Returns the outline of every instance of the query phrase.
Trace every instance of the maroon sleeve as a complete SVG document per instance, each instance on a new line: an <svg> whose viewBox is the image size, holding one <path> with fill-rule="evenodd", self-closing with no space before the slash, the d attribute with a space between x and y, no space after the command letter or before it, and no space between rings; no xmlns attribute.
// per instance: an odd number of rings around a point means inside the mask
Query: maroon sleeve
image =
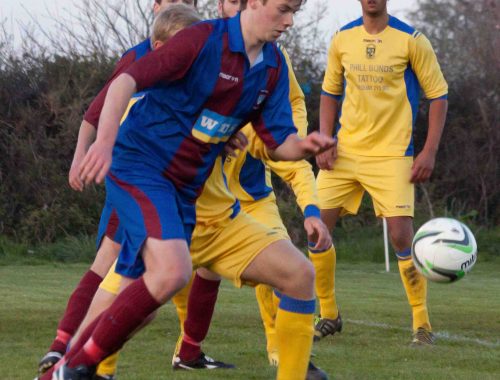
<svg viewBox="0 0 500 380"><path fill-rule="evenodd" d="M211 33L213 28L210 23L202 22L179 32L160 48L144 56L127 69L126 73L132 76L136 82L137 91L150 87L160 82L167 83L182 78L188 71L206 42Z"/></svg>
<svg viewBox="0 0 500 380"><path fill-rule="evenodd" d="M134 63L136 54L133 50L123 56L117 63L113 72L105 85L91 103L84 115L84 120L91 124L97 129L100 115L103 107L105 98L112 81Z"/></svg>

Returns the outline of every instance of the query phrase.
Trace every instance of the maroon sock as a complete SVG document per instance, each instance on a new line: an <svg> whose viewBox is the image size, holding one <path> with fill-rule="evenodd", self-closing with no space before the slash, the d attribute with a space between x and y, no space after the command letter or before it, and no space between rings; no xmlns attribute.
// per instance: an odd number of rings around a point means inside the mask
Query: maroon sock
<svg viewBox="0 0 500 380"><path fill-rule="evenodd" d="M155 300L148 290L142 277L127 287L116 299L110 307L102 313L90 339L86 340L82 348L74 356L69 358L70 366L73 367L80 365L92 366L97 364L103 359L121 348L128 338L142 323L149 315L161 306L159 302Z"/></svg>
<svg viewBox="0 0 500 380"><path fill-rule="evenodd" d="M57 331L57 335L50 347L48 351L56 351L63 354L66 352L67 344L80 325L86 314L90 306L92 300L103 278L94 272L90 270L85 273L78 285L70 297L63 317L59 323Z"/></svg>
<svg viewBox="0 0 500 380"><path fill-rule="evenodd" d="M78 353L82 349L85 344L91 337L103 314L102 313L92 321L84 330L77 341L72 343L69 351L64 355L64 360L68 361Z"/></svg>
<svg viewBox="0 0 500 380"><path fill-rule="evenodd" d="M215 305L217 298L220 280L212 281L204 279L196 273L189 295L187 311L187 318L184 324L184 338L179 351L179 355L182 360L187 361L193 360L199 357L201 350L200 346L207 334L214 311Z"/></svg>

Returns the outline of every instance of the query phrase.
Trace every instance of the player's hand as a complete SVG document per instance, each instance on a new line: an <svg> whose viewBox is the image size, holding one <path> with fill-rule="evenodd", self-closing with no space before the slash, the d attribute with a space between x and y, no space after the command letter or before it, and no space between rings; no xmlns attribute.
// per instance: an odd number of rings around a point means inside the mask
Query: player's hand
<svg viewBox="0 0 500 380"><path fill-rule="evenodd" d="M309 156L314 155L314 156L326 151L334 147L336 143L335 139L329 136L320 133L315 131L306 136L299 144L300 148L305 155Z"/></svg>
<svg viewBox="0 0 500 380"><path fill-rule="evenodd" d="M82 159L81 157L77 157L77 154L73 159L69 173L69 178L68 178L70 186L73 190L78 191L83 191L84 186L83 182L80 178L80 166Z"/></svg>
<svg viewBox="0 0 500 380"><path fill-rule="evenodd" d="M308 241L316 244L312 247L309 247L315 250L326 250L332 245L332 241L331 236L325 224L317 217L311 216L304 219L304 227L306 231L307 235Z"/></svg>
<svg viewBox="0 0 500 380"><path fill-rule="evenodd" d="M112 152L113 146L108 144L97 141L91 145L80 166L79 171L80 180L86 185L88 185L94 181L98 184L102 183L111 165L112 159Z"/></svg>
<svg viewBox="0 0 500 380"><path fill-rule="evenodd" d="M338 139L334 138L334 146L331 148L321 153L316 156L316 162L319 169L326 170L332 170L334 165L334 163L337 157L337 140Z"/></svg>
<svg viewBox="0 0 500 380"><path fill-rule="evenodd" d="M427 181L430 177L433 171L435 165L435 161L436 153L424 150L415 158L412 167L410 182L415 183L419 183Z"/></svg>
<svg viewBox="0 0 500 380"><path fill-rule="evenodd" d="M240 131L239 131L234 134L231 137L225 145L224 148L225 153L229 156L236 157L237 155L236 151L238 150L242 151L246 148L248 144L248 140L246 136Z"/></svg>

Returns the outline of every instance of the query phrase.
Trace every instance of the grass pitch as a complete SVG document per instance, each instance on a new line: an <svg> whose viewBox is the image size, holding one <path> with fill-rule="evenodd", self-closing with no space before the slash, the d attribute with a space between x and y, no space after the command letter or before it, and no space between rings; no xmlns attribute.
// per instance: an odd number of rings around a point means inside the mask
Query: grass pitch
<svg viewBox="0 0 500 380"><path fill-rule="evenodd" d="M433 327L439 338L437 346L431 349L410 348L410 314L395 263L390 273L383 272L383 264L338 262L336 285L339 303L344 321L344 331L333 338L329 337L313 346L314 362L329 373L331 379L500 379L500 281L498 277L500 262L479 262L470 274L457 283L448 285L429 284L429 306ZM275 371L267 364L264 336L253 292L250 288L236 289L226 281L222 287L212 326L204 348L208 355L237 365L237 370L190 372L172 372L170 365L171 356L178 332L178 325L173 305L169 304L164 307L156 320L126 345L122 355L118 375L120 380L186 379L273 379ZM55 329L69 295L88 266L80 264L35 266L0 266L0 380L30 379L34 377L37 363L55 334Z"/></svg>

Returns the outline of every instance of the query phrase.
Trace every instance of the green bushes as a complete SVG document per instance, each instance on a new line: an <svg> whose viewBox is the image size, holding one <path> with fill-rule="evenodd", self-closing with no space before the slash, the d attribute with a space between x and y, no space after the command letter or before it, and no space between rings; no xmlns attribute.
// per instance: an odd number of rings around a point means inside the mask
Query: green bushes
<svg viewBox="0 0 500 380"><path fill-rule="evenodd" d="M72 42L66 50L26 48L12 55L7 38L0 36L0 189L0 234L12 241L35 243L47 243L95 233L104 195L103 187L92 187L81 193L73 192L67 183L67 177L83 112L105 82L112 69L117 53L109 53L112 49L100 40L92 42L100 33L90 31L86 40L81 42L85 48L79 51L77 37L65 35L72 29L69 25L61 29L61 48L66 36ZM474 7L468 7L468 1L447 0L442 4L428 0L419 2L419 10L412 16L418 27L427 34L435 47L450 87L449 114L434 174L430 183L417 189L417 225L432 216L447 215L465 219L470 224L487 227L496 227L500 222L500 137L498 100L500 84L495 34L490 32L495 24L494 12L484 11L490 2L484 0L476 2ZM321 45L316 23L312 23L314 30L296 31L288 35L285 44L294 63L299 80L310 85L307 104L311 131L318 127L319 95L324 66L323 55L327 46ZM277 189L282 215L295 242L305 242L302 225L302 217L286 187L278 184ZM356 233L362 228L370 236L369 226L375 231L381 230L373 216L370 202L366 201L358 217L343 219L338 232L339 240ZM426 137L427 121L420 116L415 137L418 152ZM498 228L493 228L489 240L499 239ZM139 41L139 36L134 34L122 44L134 38Z"/></svg>
<svg viewBox="0 0 500 380"><path fill-rule="evenodd" d="M67 178L76 139L83 112L88 103L101 87L112 66L112 62L77 56L63 57L26 56L10 57L0 68L0 151L2 155L0 161L0 207L1 233L21 241L38 242L52 242L61 237L94 233L103 199L103 188L91 188L80 194L70 189Z"/></svg>

